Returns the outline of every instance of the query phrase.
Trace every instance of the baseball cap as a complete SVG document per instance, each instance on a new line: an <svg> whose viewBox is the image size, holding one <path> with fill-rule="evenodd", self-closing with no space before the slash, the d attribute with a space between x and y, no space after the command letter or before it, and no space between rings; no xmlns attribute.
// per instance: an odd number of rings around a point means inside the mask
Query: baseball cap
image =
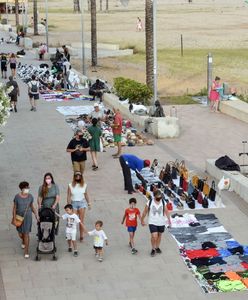
<svg viewBox="0 0 248 300"><path fill-rule="evenodd" d="M150 160L144 160L144 165L145 167L149 167L151 163L150 164Z"/></svg>
<svg viewBox="0 0 248 300"><path fill-rule="evenodd" d="M98 103L94 103L94 107L99 107L99 104Z"/></svg>

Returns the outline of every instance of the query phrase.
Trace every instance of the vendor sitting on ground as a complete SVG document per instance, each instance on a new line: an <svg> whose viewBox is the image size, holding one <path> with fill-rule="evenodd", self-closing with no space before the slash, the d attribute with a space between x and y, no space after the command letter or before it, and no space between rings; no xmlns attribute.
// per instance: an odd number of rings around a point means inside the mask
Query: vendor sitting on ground
<svg viewBox="0 0 248 300"><path fill-rule="evenodd" d="M89 91L89 95L93 96L92 102L93 101L95 100L95 97L98 97L100 100L101 103L103 100L103 93L105 88L105 84L98 79L97 79L95 83L90 87Z"/></svg>
<svg viewBox="0 0 248 300"><path fill-rule="evenodd" d="M151 123L153 123L152 117L165 117L165 114L163 108L158 100L156 100L154 104L154 107L151 107L151 108L149 112L149 118L146 119L144 124L145 126L144 131L147 132L148 132L149 127Z"/></svg>

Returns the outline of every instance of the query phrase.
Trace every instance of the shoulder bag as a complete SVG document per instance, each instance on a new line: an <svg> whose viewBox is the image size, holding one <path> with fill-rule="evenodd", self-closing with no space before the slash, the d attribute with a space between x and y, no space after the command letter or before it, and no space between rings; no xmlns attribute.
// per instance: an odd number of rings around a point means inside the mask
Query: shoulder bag
<svg viewBox="0 0 248 300"><path fill-rule="evenodd" d="M30 205L29 203L26 208L23 216L21 216L17 214L16 215L14 219L13 217L11 224L18 228L19 227L21 227L23 223L28 209Z"/></svg>

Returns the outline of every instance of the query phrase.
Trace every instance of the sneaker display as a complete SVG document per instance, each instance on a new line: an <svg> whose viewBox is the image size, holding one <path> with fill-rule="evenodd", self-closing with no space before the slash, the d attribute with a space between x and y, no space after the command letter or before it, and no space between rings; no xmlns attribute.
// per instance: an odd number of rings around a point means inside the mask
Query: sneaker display
<svg viewBox="0 0 248 300"><path fill-rule="evenodd" d="M156 253L155 249L152 249L151 254L149 254L153 257L154 257Z"/></svg>
<svg viewBox="0 0 248 300"><path fill-rule="evenodd" d="M162 252L160 248L156 248L155 251L156 249L156 253L161 254Z"/></svg>

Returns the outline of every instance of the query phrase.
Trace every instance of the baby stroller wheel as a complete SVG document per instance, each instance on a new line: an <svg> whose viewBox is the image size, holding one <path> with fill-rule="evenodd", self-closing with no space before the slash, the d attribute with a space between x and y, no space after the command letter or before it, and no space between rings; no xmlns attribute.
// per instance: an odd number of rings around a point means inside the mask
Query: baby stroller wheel
<svg viewBox="0 0 248 300"><path fill-rule="evenodd" d="M36 255L35 260L36 261L40 261L40 259L38 255Z"/></svg>
<svg viewBox="0 0 248 300"><path fill-rule="evenodd" d="M54 254L52 260L55 261L57 261L57 258Z"/></svg>

